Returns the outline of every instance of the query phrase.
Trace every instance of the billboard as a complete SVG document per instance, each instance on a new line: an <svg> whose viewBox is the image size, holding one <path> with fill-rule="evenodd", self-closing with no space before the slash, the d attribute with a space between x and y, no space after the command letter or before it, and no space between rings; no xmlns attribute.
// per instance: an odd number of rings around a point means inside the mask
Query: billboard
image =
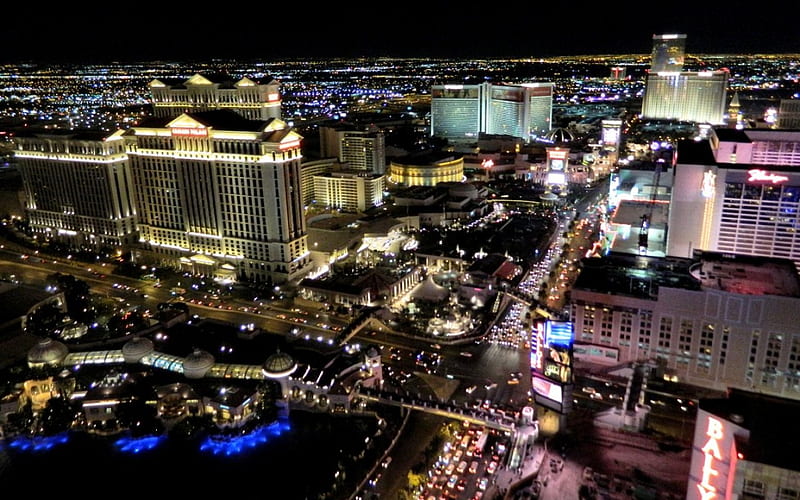
<svg viewBox="0 0 800 500"><path fill-rule="evenodd" d="M553 344L569 348L573 347L574 339L574 327L573 322L548 320L545 324L545 342L548 346Z"/></svg>

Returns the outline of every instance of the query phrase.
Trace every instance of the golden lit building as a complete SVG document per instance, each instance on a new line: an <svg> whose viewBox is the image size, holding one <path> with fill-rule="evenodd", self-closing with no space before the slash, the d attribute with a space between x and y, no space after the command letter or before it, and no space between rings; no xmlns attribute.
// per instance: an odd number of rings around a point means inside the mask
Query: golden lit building
<svg viewBox="0 0 800 500"><path fill-rule="evenodd" d="M314 188L314 197L318 204L337 208L347 212L363 212L369 209L383 204L383 191L385 187L385 175L353 171L340 171L313 176Z"/></svg>
<svg viewBox="0 0 800 500"><path fill-rule="evenodd" d="M130 172L124 143L119 131L112 134L90 131L69 131L42 130L21 132L14 136L15 155L21 175L25 196L25 212L32 231L44 239L51 239L76 247L89 247L97 250L104 247L116 249L136 241L136 213L133 194L130 189Z"/></svg>
<svg viewBox="0 0 800 500"><path fill-rule="evenodd" d="M128 151L139 216L141 255L156 263L177 266L197 274L262 282L282 283L302 278L310 264L302 199L300 167L302 137L276 117L266 121L248 120L228 109L183 114L175 118L154 118L127 131Z"/></svg>
<svg viewBox="0 0 800 500"><path fill-rule="evenodd" d="M152 97L153 112L156 117L175 117L186 111L205 111L219 109L231 109L246 118L254 120L264 120L281 117L281 96L279 90L279 82L270 79L267 83L260 83L246 77L235 80L223 75L217 78L196 74L187 80L176 82L168 82L163 79L154 79L149 84Z"/></svg>
<svg viewBox="0 0 800 500"><path fill-rule="evenodd" d="M427 152L423 154L414 154L392 160L389 169L389 182L407 187L414 186L435 186L441 182L461 182L465 180L464 173L464 160L463 156L449 152Z"/></svg>

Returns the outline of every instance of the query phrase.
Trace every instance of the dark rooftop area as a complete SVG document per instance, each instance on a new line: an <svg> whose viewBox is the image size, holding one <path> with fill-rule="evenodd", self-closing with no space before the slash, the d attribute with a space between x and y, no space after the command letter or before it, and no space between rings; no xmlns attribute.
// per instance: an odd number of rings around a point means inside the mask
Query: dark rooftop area
<svg viewBox="0 0 800 500"><path fill-rule="evenodd" d="M680 140L677 145L677 149L676 160L677 164L717 165L717 163L708 141Z"/></svg>
<svg viewBox="0 0 800 500"><path fill-rule="evenodd" d="M690 259L671 257L652 257L611 251L608 255L601 257L586 258L581 261L582 269L572 288L603 293L611 293L655 300L660 286L665 286L690 290L701 290L700 282L690 274L690 267L694 261Z"/></svg>
<svg viewBox="0 0 800 500"><path fill-rule="evenodd" d="M732 390L727 398L700 399L699 408L726 420L742 419L740 425L750 431L750 438L737 444L746 460L767 464L791 470L800 470L800 455L796 452L800 444L800 434L793 431L800 418L800 401L793 400L737 390Z"/></svg>

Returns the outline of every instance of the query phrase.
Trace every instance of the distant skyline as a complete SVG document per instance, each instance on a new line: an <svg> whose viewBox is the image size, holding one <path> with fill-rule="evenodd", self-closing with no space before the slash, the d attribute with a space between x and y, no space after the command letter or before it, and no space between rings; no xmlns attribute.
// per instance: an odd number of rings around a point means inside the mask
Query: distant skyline
<svg viewBox="0 0 800 500"><path fill-rule="evenodd" d="M74 8L60 14L42 7L43 12L17 6L3 7L4 23L0 28L0 62L56 63L60 62L167 61L224 59L238 60L294 58L367 57L441 57L466 58L545 57L602 54L650 54L653 34L682 33L687 35L686 53L693 54L800 53L800 35L796 24L800 9L795 3L759 2L740 7L730 4L704 4L674 0L660 5L623 2L594 3L590 8L556 2L548 4L469 4L369 3L349 2L326 8L298 3L231 4L229 11L224 3L202 4L147 4L146 11L132 3L129 12L115 12L127 5Z"/></svg>

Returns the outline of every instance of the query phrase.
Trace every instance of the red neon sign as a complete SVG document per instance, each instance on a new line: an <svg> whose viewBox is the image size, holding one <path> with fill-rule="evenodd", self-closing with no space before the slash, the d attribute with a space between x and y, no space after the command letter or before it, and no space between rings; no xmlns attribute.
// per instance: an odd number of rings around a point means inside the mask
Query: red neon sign
<svg viewBox="0 0 800 500"><path fill-rule="evenodd" d="M290 141L285 143L281 143L278 148L282 150L301 146L300 145L300 140L293 140L295 141Z"/></svg>
<svg viewBox="0 0 800 500"><path fill-rule="evenodd" d="M204 128L172 127L171 132L172 136L195 137L208 137L208 130Z"/></svg>
<svg viewBox="0 0 800 500"><path fill-rule="evenodd" d="M752 169L748 171L749 177L747 182L770 182L774 184L780 183L788 181L788 177L783 175L776 174L760 169Z"/></svg>
<svg viewBox="0 0 800 500"><path fill-rule="evenodd" d="M717 495L717 488L711 482L719 475L719 471L715 468L716 462L722 460L722 454L720 450L720 441L724 436L724 428L722 422L709 416L706 434L709 438L701 450L704 456L701 481L697 485L701 500L713 500Z"/></svg>

